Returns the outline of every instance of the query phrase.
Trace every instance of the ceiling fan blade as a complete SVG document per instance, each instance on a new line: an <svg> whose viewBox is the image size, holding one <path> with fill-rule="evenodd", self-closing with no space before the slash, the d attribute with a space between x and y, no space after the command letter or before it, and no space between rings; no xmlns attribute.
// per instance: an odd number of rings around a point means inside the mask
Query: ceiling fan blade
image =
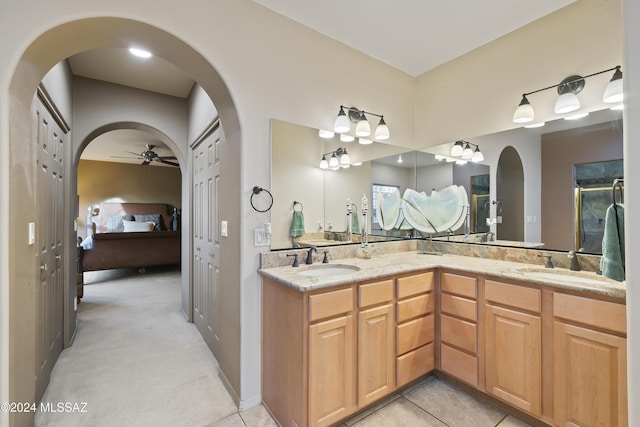
<svg viewBox="0 0 640 427"><path fill-rule="evenodd" d="M143 165L149 165L150 163L150 161L149 160L145 160L140 164Z"/></svg>
<svg viewBox="0 0 640 427"><path fill-rule="evenodd" d="M138 157L124 156L109 156L112 158L130 159L142 159L142 157L136 156Z"/></svg>
<svg viewBox="0 0 640 427"><path fill-rule="evenodd" d="M167 160L175 160L178 158L174 156L157 156L158 159Z"/></svg>
<svg viewBox="0 0 640 427"><path fill-rule="evenodd" d="M177 167L179 167L179 164L177 163L166 160L165 160L162 158L159 157L155 159L155 160L161 163L166 164Z"/></svg>

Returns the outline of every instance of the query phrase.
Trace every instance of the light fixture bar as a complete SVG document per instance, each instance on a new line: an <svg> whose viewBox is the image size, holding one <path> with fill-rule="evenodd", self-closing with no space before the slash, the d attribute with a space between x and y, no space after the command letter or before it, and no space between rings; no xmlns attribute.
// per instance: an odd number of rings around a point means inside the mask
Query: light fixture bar
<svg viewBox="0 0 640 427"><path fill-rule="evenodd" d="M556 88L563 85L570 85L590 77L613 71L621 67L617 66L605 70L594 73L584 76L576 76L576 78L567 81L563 81L557 84L549 86L544 88L529 92L523 94L523 96L527 96L550 89Z"/></svg>

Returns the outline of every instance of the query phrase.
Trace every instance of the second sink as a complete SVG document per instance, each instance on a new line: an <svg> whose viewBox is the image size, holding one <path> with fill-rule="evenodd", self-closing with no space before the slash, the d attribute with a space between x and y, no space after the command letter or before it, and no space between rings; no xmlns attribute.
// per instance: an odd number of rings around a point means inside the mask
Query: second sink
<svg viewBox="0 0 640 427"><path fill-rule="evenodd" d="M306 267L296 274L311 277L321 277L330 276L347 275L352 274L360 270L360 268L355 266L343 264L321 264L317 265Z"/></svg>

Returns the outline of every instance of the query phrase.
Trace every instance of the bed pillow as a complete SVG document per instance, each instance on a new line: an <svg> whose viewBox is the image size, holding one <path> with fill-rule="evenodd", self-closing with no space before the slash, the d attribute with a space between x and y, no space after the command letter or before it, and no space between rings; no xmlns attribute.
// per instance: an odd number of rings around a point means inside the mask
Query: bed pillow
<svg viewBox="0 0 640 427"><path fill-rule="evenodd" d="M131 221L134 218L130 215L114 215L107 217L106 232L123 232L124 230L123 220L127 220Z"/></svg>
<svg viewBox="0 0 640 427"><path fill-rule="evenodd" d="M153 231L156 223L150 222L145 222L135 221L123 220L123 232L146 232Z"/></svg>
<svg viewBox="0 0 640 427"><path fill-rule="evenodd" d="M135 219L135 221L140 222L153 222L155 225L155 230L157 231L161 230L161 214L137 214L139 215L134 215Z"/></svg>

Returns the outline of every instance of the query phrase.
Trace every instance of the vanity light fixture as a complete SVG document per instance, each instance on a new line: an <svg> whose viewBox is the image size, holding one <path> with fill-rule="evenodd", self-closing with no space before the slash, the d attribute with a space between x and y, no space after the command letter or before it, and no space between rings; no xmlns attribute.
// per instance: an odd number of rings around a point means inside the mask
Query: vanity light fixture
<svg viewBox="0 0 640 427"><path fill-rule="evenodd" d="M353 142L355 139L356 138L350 135L346 134L342 133L344 134L340 134L340 141L343 142Z"/></svg>
<svg viewBox="0 0 640 427"><path fill-rule="evenodd" d="M375 116L380 118L377 126L374 132L374 137L378 140L385 140L389 138L389 130L383 116L378 114L366 111L353 107L346 107L341 105L338 115L334 123L334 131L341 134L349 132L351 128L351 123L356 123L355 135L359 137L368 137L371 133L371 126L366 116L367 114Z"/></svg>
<svg viewBox="0 0 640 427"><path fill-rule="evenodd" d="M323 154L322 158L319 165L320 169L326 170L330 168L335 169L339 168L340 166L344 167L348 167L350 164L350 158L347 152L346 148L341 147L334 151L327 153ZM331 156L327 162L327 156Z"/></svg>
<svg viewBox="0 0 640 427"><path fill-rule="evenodd" d="M403 163L403 160L401 154L398 155L397 163Z"/></svg>
<svg viewBox="0 0 640 427"><path fill-rule="evenodd" d="M332 131L320 129L319 132L319 137L325 139L330 139L334 137L335 135L336 134Z"/></svg>
<svg viewBox="0 0 640 427"><path fill-rule="evenodd" d="M582 108L577 94L581 92L585 85L585 79L591 77L616 70L614 74L606 88L603 95L603 101L609 103L621 102L623 97L622 82L622 73L619 65L618 66L584 76L574 75L567 77L558 84L522 94L522 100L513 115L512 121L515 123L526 123L534 121L534 110L527 97L528 96L546 90L556 88L559 95L554 107L555 114L563 114L572 112Z"/></svg>
<svg viewBox="0 0 640 427"><path fill-rule="evenodd" d="M369 139L361 138L359 138L358 142L362 145L368 145L373 143L373 141Z"/></svg>
<svg viewBox="0 0 640 427"><path fill-rule="evenodd" d="M441 160L445 159L449 162L452 161L456 161L456 164L464 164L468 161L475 162L480 162L484 160L484 155L480 150L478 145L471 143L467 141L458 140L453 144L451 151L451 156L454 158L449 158L444 156L436 155L436 160ZM464 160L464 163L459 162L458 160ZM471 148L475 146L475 150Z"/></svg>

